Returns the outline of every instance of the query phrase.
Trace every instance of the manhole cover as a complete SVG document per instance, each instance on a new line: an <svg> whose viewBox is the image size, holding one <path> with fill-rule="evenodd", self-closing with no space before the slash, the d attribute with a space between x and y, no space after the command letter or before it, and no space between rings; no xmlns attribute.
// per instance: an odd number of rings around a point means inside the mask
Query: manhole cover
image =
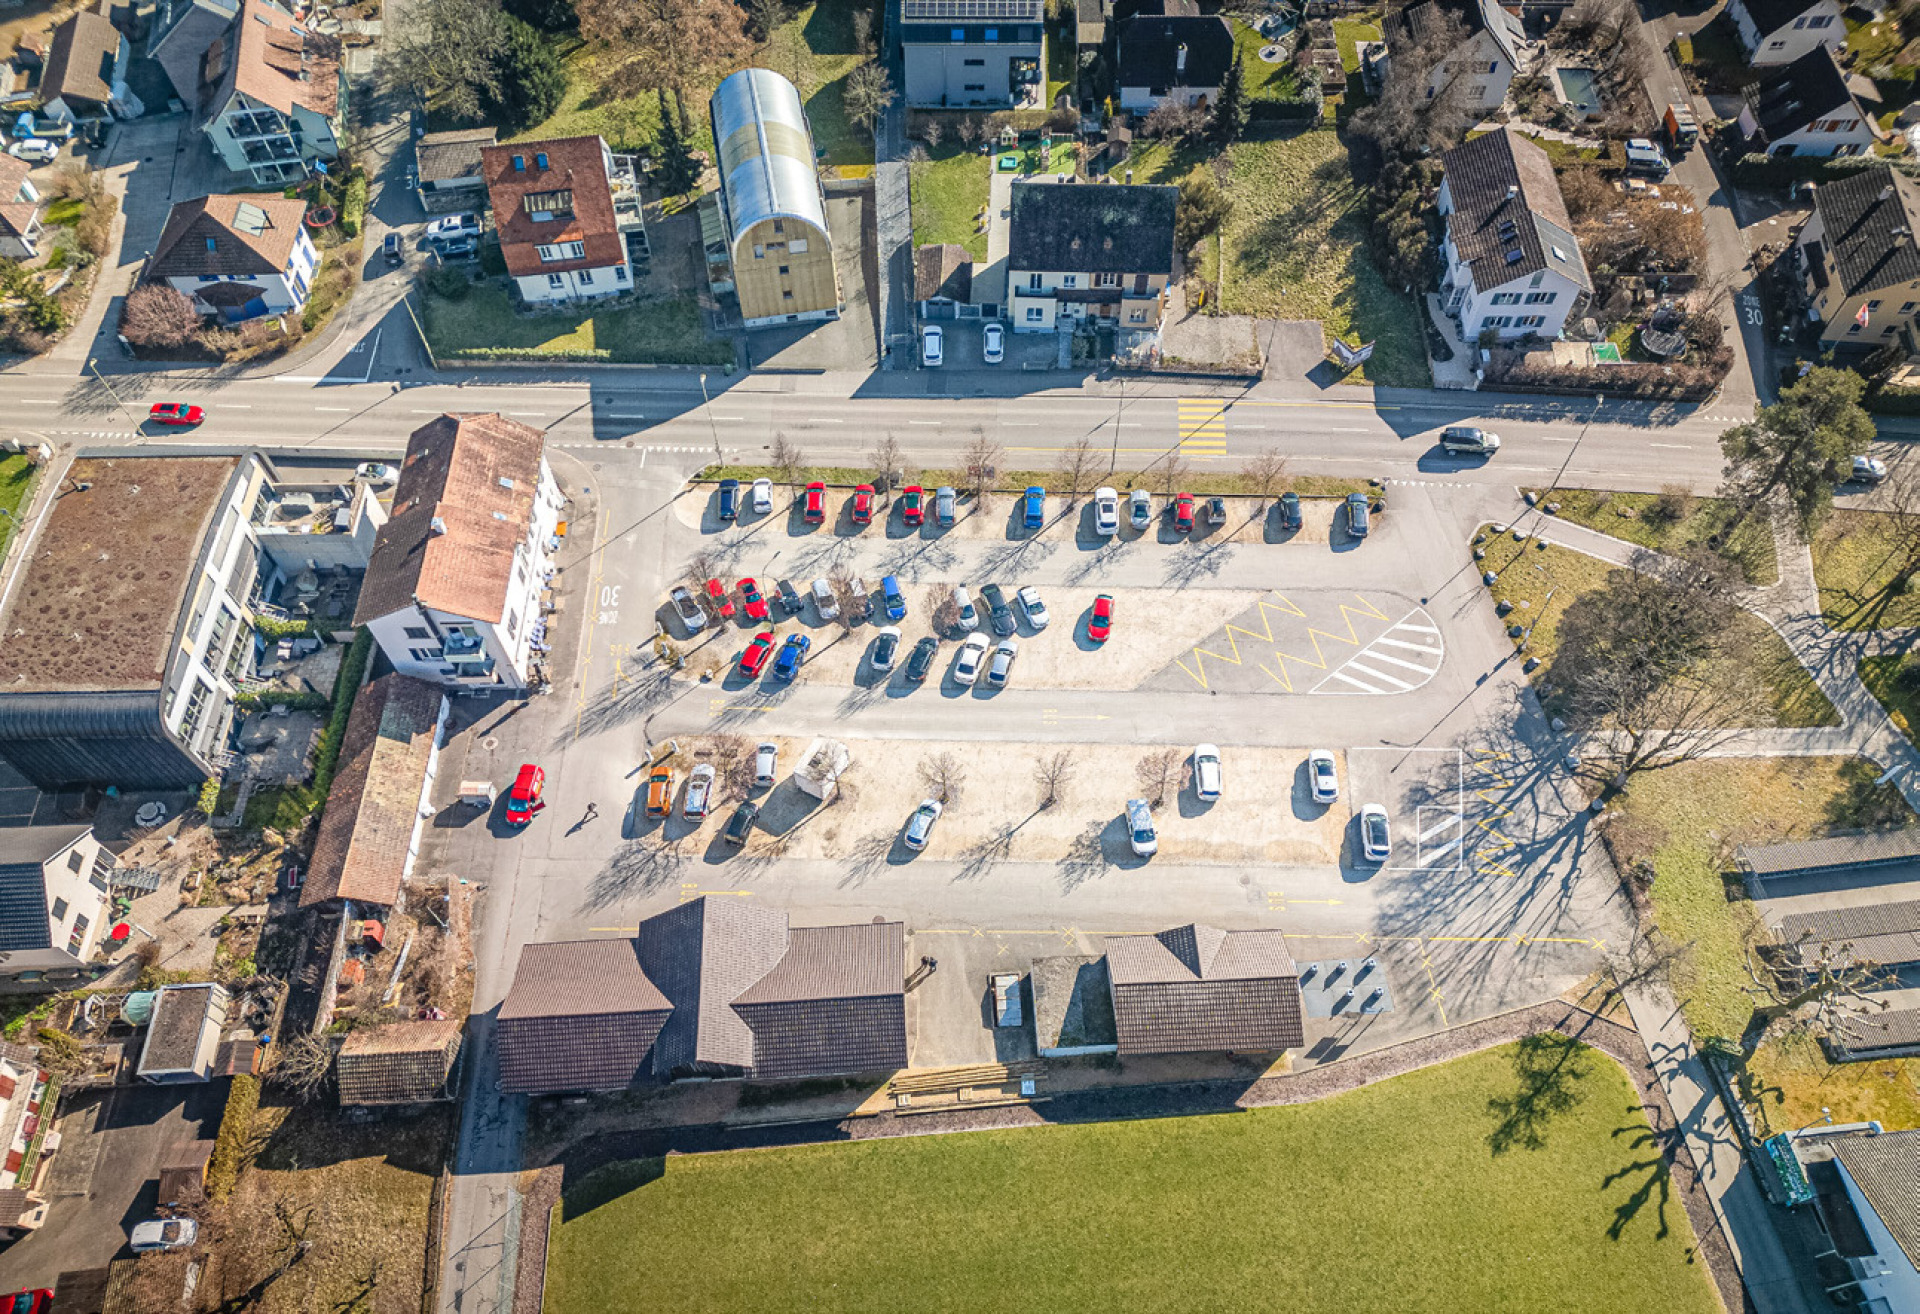
<svg viewBox="0 0 1920 1314"><path fill-rule="evenodd" d="M488 751L492 751L497 750L499 743L497 736L488 736L481 741L481 746Z"/></svg>

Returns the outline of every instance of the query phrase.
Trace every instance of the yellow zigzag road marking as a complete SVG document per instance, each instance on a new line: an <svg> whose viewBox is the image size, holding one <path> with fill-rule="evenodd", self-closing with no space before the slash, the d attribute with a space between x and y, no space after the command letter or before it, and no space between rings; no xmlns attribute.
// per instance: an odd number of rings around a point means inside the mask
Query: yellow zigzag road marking
<svg viewBox="0 0 1920 1314"><path fill-rule="evenodd" d="M1491 763L1509 758L1506 752L1472 749L1476 759L1475 765L1489 771L1490 783L1489 788L1476 788L1473 793L1491 809L1491 817L1475 817L1475 824L1493 841L1496 848L1518 848L1517 843L1503 833L1496 823L1514 813L1491 791L1511 787L1514 782ZM1518 879L1518 874L1495 859L1475 853L1481 865L1476 869L1484 874L1490 870L1506 877Z"/></svg>
<svg viewBox="0 0 1920 1314"><path fill-rule="evenodd" d="M1306 632L1316 655L1311 659L1273 650L1279 674L1261 662L1256 667L1292 693L1294 686L1286 664L1289 660L1323 672L1326 668L1326 659L1320 643L1321 638L1357 647L1360 643L1353 619L1355 615L1381 621L1390 619L1365 599L1355 595L1360 606L1338 605L1347 632L1345 636L1311 626ZM1284 615L1306 620L1306 613L1281 594L1272 595L1277 601L1257 600L1256 605L1263 630L1259 634L1230 622L1222 628L1231 653L1222 653L1196 646L1193 650L1197 671L1178 658L1176 664L1205 688L1209 687L1205 675L1205 656L1237 666L1244 662L1235 637L1235 633L1269 644L1277 644L1267 612L1269 608Z"/></svg>
<svg viewBox="0 0 1920 1314"><path fill-rule="evenodd" d="M1311 659L1277 651L1275 655L1283 669L1289 660L1319 671L1328 670L1325 655L1319 640L1324 639L1357 647L1361 645L1353 621L1353 615L1384 621L1390 619L1366 600L1355 595L1361 604L1359 608L1352 608L1343 603L1339 608L1347 632L1344 636L1330 631L1309 627L1307 636L1313 645L1315 658Z"/></svg>
<svg viewBox="0 0 1920 1314"><path fill-rule="evenodd" d="M1255 603L1264 632L1258 634L1229 622L1224 628L1226 641L1232 653L1221 653L1196 646L1193 651L1198 671L1187 666L1184 661L1176 658L1176 664L1204 688L1209 687L1205 675L1205 664L1202 658L1210 656L1237 667L1243 663L1234 634L1238 633L1268 643L1275 642L1267 612L1269 608L1282 614L1305 619L1305 613L1281 595L1275 594L1276 602L1260 599Z"/></svg>

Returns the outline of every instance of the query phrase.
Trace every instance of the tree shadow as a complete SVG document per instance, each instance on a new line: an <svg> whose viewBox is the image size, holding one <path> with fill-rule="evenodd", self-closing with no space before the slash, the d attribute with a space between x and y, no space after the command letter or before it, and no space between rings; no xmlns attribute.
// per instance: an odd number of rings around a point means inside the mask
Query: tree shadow
<svg viewBox="0 0 1920 1314"><path fill-rule="evenodd" d="M1663 1152L1663 1137L1644 1125L1631 1123L1614 1129L1613 1138L1630 1137L1629 1149L1638 1150L1653 1147L1654 1153L1648 1158L1638 1159L1605 1176L1600 1184L1604 1190L1637 1174L1645 1174L1628 1197L1616 1207L1614 1217L1607 1230L1609 1239L1618 1241L1627 1227L1650 1200L1657 1198L1657 1238L1664 1239L1670 1232L1667 1210L1671 1197L1670 1173ZM1629 1106L1629 1113L1637 1111L1637 1106Z"/></svg>
<svg viewBox="0 0 1920 1314"><path fill-rule="evenodd" d="M1090 823L1069 845L1066 853L1056 862L1061 893L1070 893L1089 881L1102 877L1116 867L1107 854L1105 832L1114 824L1110 821L1097 820Z"/></svg>
<svg viewBox="0 0 1920 1314"><path fill-rule="evenodd" d="M1513 1070L1519 1087L1513 1096L1496 1096L1488 1101L1488 1112L1499 1119L1487 1139L1492 1154L1500 1156L1514 1149L1539 1150L1546 1145L1546 1130L1554 1119L1574 1109L1585 1096L1580 1084L1592 1069L1591 1051L1583 1044L1557 1032L1543 1032L1523 1038L1516 1047Z"/></svg>
<svg viewBox="0 0 1920 1314"><path fill-rule="evenodd" d="M581 905L582 912L600 912L626 899L655 894L678 883L688 860L680 840L653 840L643 836L626 842L611 855L602 869L591 877Z"/></svg>

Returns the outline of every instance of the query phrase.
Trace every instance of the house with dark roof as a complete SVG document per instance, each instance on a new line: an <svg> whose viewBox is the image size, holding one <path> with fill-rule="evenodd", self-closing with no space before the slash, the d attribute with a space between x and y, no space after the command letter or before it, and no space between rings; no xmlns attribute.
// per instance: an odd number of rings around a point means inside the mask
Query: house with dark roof
<svg viewBox="0 0 1920 1314"><path fill-rule="evenodd" d="M83 975L107 927L111 909L108 891L114 856L100 844L89 824L32 826L0 829L0 978L16 981L71 981Z"/></svg>
<svg viewBox="0 0 1920 1314"><path fill-rule="evenodd" d="M1728 0L1726 14L1751 65L1756 67L1792 63L1818 47L1825 46L1838 54L1845 47L1846 31L1842 18L1842 5L1836 0Z"/></svg>
<svg viewBox="0 0 1920 1314"><path fill-rule="evenodd" d="M1822 184L1814 191L1812 213L1795 238L1796 258L1802 271L1809 314L1821 324L1820 342L1823 350L1854 347L1866 352L1893 341L1903 330L1911 331L1920 302L1920 250L1913 235L1920 224L1920 184L1887 166L1879 164Z"/></svg>
<svg viewBox="0 0 1920 1314"><path fill-rule="evenodd" d="M227 1023L231 1000L225 988L215 983L164 986L156 994L136 1070L138 1078L158 1085L211 1080L223 1031Z"/></svg>
<svg viewBox="0 0 1920 1314"><path fill-rule="evenodd" d="M203 315L219 316L226 324L302 310L320 259L305 227L306 201L267 193L211 195L175 204L145 267L143 281L163 283L186 295Z"/></svg>
<svg viewBox="0 0 1920 1314"><path fill-rule="evenodd" d="M48 117L69 122L81 117L96 118L110 114L120 118L135 118L146 109L127 84L126 76L130 55L130 44L109 19L109 0L102 0L98 6L78 11L54 29L38 89L42 110Z"/></svg>
<svg viewBox="0 0 1920 1314"><path fill-rule="evenodd" d="M526 946L496 1027L503 1090L516 1093L617 1089L645 1080L732 1076L775 1081L896 1069L908 1063L904 998L905 927L887 922L792 928L785 913L733 900L702 897L642 921L634 938Z"/></svg>
<svg viewBox="0 0 1920 1314"><path fill-rule="evenodd" d="M1162 185L1076 183L1041 178L1014 182L1010 190L1008 292L1014 332L1043 332L1087 322L1119 327L1122 336L1157 333L1175 264L1174 225L1178 188Z"/></svg>
<svg viewBox="0 0 1920 1314"><path fill-rule="evenodd" d="M1045 108L1046 21L1044 0L902 0L900 30L904 61L904 101L913 108L993 107L998 108Z"/></svg>
<svg viewBox="0 0 1920 1314"><path fill-rule="evenodd" d="M1831 49L1822 44L1792 63L1765 67L1760 77L1745 89L1745 105L1736 121L1751 151L1774 156L1843 156L1863 154L1872 149L1878 135L1872 115L1863 107L1852 80L1840 68Z"/></svg>
<svg viewBox="0 0 1920 1314"><path fill-rule="evenodd" d="M342 739L336 774L328 794L299 901L302 908L345 901L379 908L395 905L416 858L450 704L440 686L392 671L372 681L356 696Z"/></svg>
<svg viewBox="0 0 1920 1314"><path fill-rule="evenodd" d="M540 598L551 572L550 555L563 498L544 455L545 432L495 414L447 414L427 422L411 434L393 495L391 517L378 531L357 604L355 624L366 625L396 671L434 684L519 691L543 682L545 640Z"/></svg>
<svg viewBox="0 0 1920 1314"><path fill-rule="evenodd" d="M1187 105L1212 103L1236 55L1232 31L1225 19L1215 15L1137 14L1114 25L1116 49L1115 85L1120 109L1143 115L1168 102Z"/></svg>
<svg viewBox="0 0 1920 1314"><path fill-rule="evenodd" d="M465 1023L457 1019L406 1021L353 1030L343 1042L334 1066L340 1104L367 1106L413 1105L455 1099L455 1076Z"/></svg>
<svg viewBox="0 0 1920 1314"><path fill-rule="evenodd" d="M1456 94L1468 120L1480 119L1501 106L1517 73L1530 70L1538 60L1538 44L1529 41L1519 16L1495 0L1421 0L1390 13L1384 25L1385 51L1383 76L1390 76L1396 58L1404 65L1431 60L1426 99ZM1449 47L1436 58L1435 46Z"/></svg>
<svg viewBox="0 0 1920 1314"><path fill-rule="evenodd" d="M427 133L414 142L417 194L424 208L432 213L484 210L490 203L481 151L497 143L497 129L490 127Z"/></svg>
<svg viewBox="0 0 1920 1314"><path fill-rule="evenodd" d="M1304 1042L1304 1006L1295 965L1280 930L1228 931L1195 922L1153 934L1109 937L1105 953L1120 1055L1224 1051L1265 1052L1299 1047Z"/></svg>
<svg viewBox="0 0 1920 1314"><path fill-rule="evenodd" d="M1782 965L1810 975L1825 969L1840 970L1861 965L1873 969L1878 981L1823 1010L1824 1046L1833 1061L1860 1061L1920 1053L1920 991L1902 983L1901 974L1920 963L1920 899L1834 904L1832 894L1813 900L1790 896L1767 904L1767 917L1781 950Z"/></svg>
<svg viewBox="0 0 1920 1314"><path fill-rule="evenodd" d="M1793 1143L1814 1196L1815 1214L1831 1242L1832 1256L1851 1280L1827 1286L1837 1297L1844 1294L1853 1307L1867 1311L1901 1312L1920 1309L1920 1129L1831 1135L1801 1134Z"/></svg>
<svg viewBox="0 0 1920 1314"><path fill-rule="evenodd" d="M201 89L203 64L209 49L229 31L239 7L239 0L159 0L151 20L146 55L160 64L181 106L191 113L196 109Z"/></svg>
<svg viewBox="0 0 1920 1314"><path fill-rule="evenodd" d="M316 162L330 162L338 156L348 108L348 89L340 39L316 31L273 0L242 0L227 29L204 49L200 61L197 93L192 101L199 125L226 168L264 185L304 181Z"/></svg>
<svg viewBox="0 0 1920 1314"><path fill-rule="evenodd" d="M650 259L635 168L631 157L614 155L603 138L595 135L481 147L481 166L505 262L523 300L536 304L605 297L633 291L633 265Z"/></svg>
<svg viewBox="0 0 1920 1314"><path fill-rule="evenodd" d="M1550 160L1540 146L1504 127L1445 152L1437 208L1443 219L1441 305L1469 342L1486 333L1503 340L1529 336L1556 337L1594 288Z"/></svg>
<svg viewBox="0 0 1920 1314"><path fill-rule="evenodd" d="M0 256L18 260L36 257L42 230L41 218L43 209L40 194L29 177L32 167L29 162L12 156L0 156Z"/></svg>

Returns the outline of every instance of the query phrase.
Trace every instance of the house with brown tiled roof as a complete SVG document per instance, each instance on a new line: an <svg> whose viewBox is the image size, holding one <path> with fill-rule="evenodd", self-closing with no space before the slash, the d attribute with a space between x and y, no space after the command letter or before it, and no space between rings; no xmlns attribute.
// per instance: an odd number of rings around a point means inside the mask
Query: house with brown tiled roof
<svg viewBox="0 0 1920 1314"><path fill-rule="evenodd" d="M1296 966L1286 947L1284 934L1276 930L1227 931L1196 922L1150 935L1114 936L1106 942L1108 973L1120 1055L1223 1051L1264 1052L1299 1047L1304 1041L1304 1008Z"/></svg>
<svg viewBox="0 0 1920 1314"><path fill-rule="evenodd" d="M372 681L356 696L343 737L336 773L328 795L300 899L302 908L349 899L357 905L393 906L414 863L449 705L439 686L394 672Z"/></svg>
<svg viewBox="0 0 1920 1314"><path fill-rule="evenodd" d="M774 1081L899 1069L908 1063L904 990L905 931L899 922L792 928L785 913L735 900L702 897L645 920L631 939L528 945L500 1014L497 1034L502 1089L514 1093L617 1089L645 1080L740 1076Z"/></svg>
<svg viewBox="0 0 1920 1314"><path fill-rule="evenodd" d="M98 117L109 114L122 118L138 117L146 108L126 84L126 73L130 58L130 45L107 15L109 0L102 0L98 6L78 11L54 29L38 90L43 112L49 117L69 122L79 117Z"/></svg>
<svg viewBox="0 0 1920 1314"><path fill-rule="evenodd" d="M299 311L304 307L320 257L305 228L306 202L269 193L211 195L174 204L144 272L143 281L165 283L188 297L203 315L217 315L229 323Z"/></svg>
<svg viewBox="0 0 1920 1314"><path fill-rule="evenodd" d="M199 124L226 167L263 185L304 180L316 162L333 161L339 151L348 100L340 41L309 28L273 0L244 0L226 31L206 48L200 63L199 89L195 101Z"/></svg>
<svg viewBox="0 0 1920 1314"><path fill-rule="evenodd" d="M545 627L542 612L562 495L544 456L544 431L493 414L447 414L430 421L411 434L393 497L391 519L379 529L358 600L355 623L366 625L397 672L440 685L523 690L544 682Z"/></svg>
<svg viewBox="0 0 1920 1314"><path fill-rule="evenodd" d="M343 1105L408 1105L454 1099L453 1081L465 1024L457 1019L402 1021L353 1031L344 1041L335 1063L339 1102Z"/></svg>
<svg viewBox="0 0 1920 1314"><path fill-rule="evenodd" d="M10 156L0 156L0 256L20 260L29 259L37 255L40 236L42 207L40 194L29 178L32 166L26 161Z"/></svg>
<svg viewBox="0 0 1920 1314"><path fill-rule="evenodd" d="M1555 338L1592 293L1593 285L1550 159L1538 144L1504 127L1448 151L1442 156L1443 178L1435 206L1443 218L1441 305L1470 343L1485 333L1503 341L1528 336Z"/></svg>
<svg viewBox="0 0 1920 1314"><path fill-rule="evenodd" d="M614 155L603 138L594 135L484 147L479 156L505 263L524 301L538 303L601 297L632 291L634 263L650 259L635 168L630 157Z"/></svg>

